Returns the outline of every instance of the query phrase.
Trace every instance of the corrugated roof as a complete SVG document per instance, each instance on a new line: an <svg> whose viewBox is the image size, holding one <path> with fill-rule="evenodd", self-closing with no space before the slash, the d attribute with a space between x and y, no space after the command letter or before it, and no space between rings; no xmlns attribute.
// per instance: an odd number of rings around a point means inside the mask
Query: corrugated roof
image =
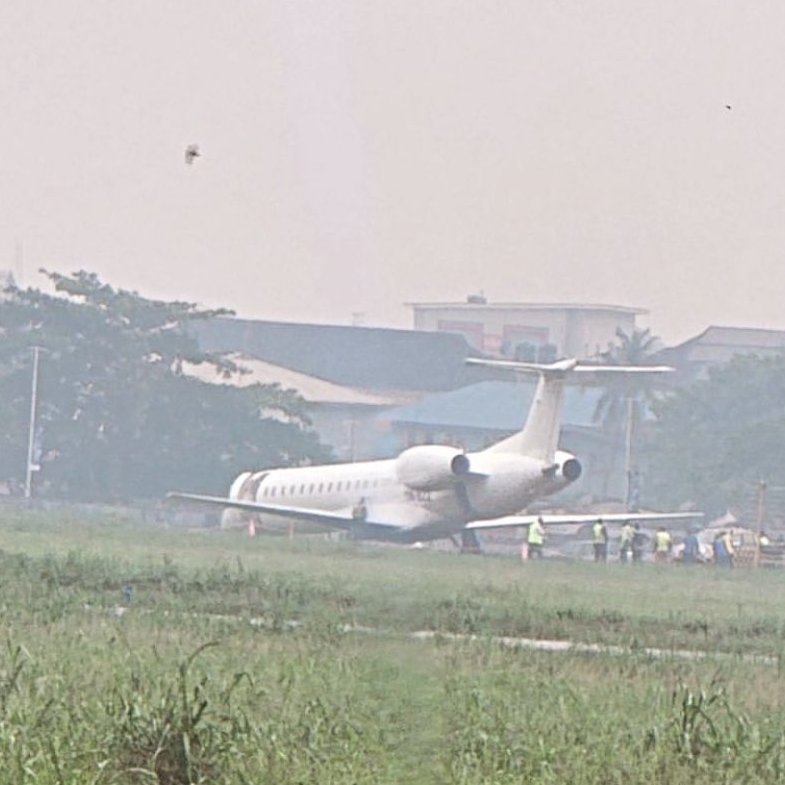
<svg viewBox="0 0 785 785"><path fill-rule="evenodd" d="M378 417L394 423L406 423L449 428L475 428L505 431L519 430L524 423L534 396L536 384L528 381L514 382L486 381L464 387L453 391L429 395L415 403L388 411ZM568 387L565 391L563 414L563 423L575 426L589 427L594 425L593 416L598 401L603 392L597 388Z"/></svg>
<svg viewBox="0 0 785 785"><path fill-rule="evenodd" d="M388 407L401 403L397 396L381 396L334 384L328 381L263 361L232 354L230 358L248 372L230 375L229 379L217 372L213 366L186 364L184 368L185 373L207 383L224 384L243 387L255 384L277 384L284 389L297 391L308 403L373 406L378 407Z"/></svg>
<svg viewBox="0 0 785 785"><path fill-rule="evenodd" d="M456 334L393 329L270 322L219 317L193 326L203 351L237 352L312 376L348 387L381 390L435 391L453 389L476 378L465 365L465 358L473 354L464 337Z"/></svg>
<svg viewBox="0 0 785 785"><path fill-rule="evenodd" d="M678 345L664 349L656 355L664 361L681 358L694 362L709 363L727 362L736 354L768 354L785 349L785 331L760 328L747 328L720 326L711 326L699 334Z"/></svg>

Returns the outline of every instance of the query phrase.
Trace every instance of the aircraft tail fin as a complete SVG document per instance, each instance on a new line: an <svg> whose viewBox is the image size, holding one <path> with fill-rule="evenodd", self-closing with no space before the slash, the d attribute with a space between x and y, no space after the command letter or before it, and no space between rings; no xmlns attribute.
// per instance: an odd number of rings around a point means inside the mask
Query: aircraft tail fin
<svg viewBox="0 0 785 785"><path fill-rule="evenodd" d="M506 452L526 455L549 464L553 463L558 444L565 381L570 374L579 373L582 377L581 382L600 384L608 375L662 373L672 371L668 366L605 366L582 364L574 359L561 360L551 364L542 364L523 362L488 360L477 358L469 358L467 364L510 370L519 373L539 375L539 379L534 397L524 426L522 430L488 448L488 452Z"/></svg>

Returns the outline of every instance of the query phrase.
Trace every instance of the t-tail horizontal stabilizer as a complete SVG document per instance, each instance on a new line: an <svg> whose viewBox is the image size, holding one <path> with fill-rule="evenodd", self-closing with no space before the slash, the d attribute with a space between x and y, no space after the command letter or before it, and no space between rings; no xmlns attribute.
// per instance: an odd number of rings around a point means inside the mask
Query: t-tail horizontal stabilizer
<svg viewBox="0 0 785 785"><path fill-rule="evenodd" d="M572 372L583 374L611 375L618 374L660 374L675 371L672 366L647 366L601 365L581 362L573 358L560 360L550 364L541 364L528 362L507 360L496 360L481 358L466 358L466 364L494 368L527 374L560 376Z"/></svg>
<svg viewBox="0 0 785 785"><path fill-rule="evenodd" d="M487 452L502 452L524 455L544 462L549 465L553 464L558 443L564 382L571 373L580 373L582 383L602 383L603 377L621 374L657 374L669 372L674 369L667 366L629 366L595 365L580 362L575 359L565 359L549 364L545 364L477 358L467 358L467 364L539 376L539 382L523 430L489 448Z"/></svg>

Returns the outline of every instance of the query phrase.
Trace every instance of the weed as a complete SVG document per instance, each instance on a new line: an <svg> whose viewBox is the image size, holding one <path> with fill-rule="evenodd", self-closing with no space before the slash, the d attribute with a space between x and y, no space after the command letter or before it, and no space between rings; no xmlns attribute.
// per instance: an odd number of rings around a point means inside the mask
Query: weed
<svg viewBox="0 0 785 785"><path fill-rule="evenodd" d="M732 659L653 659L645 650L651 646L780 655L785 582L778 573L737 573L730 577L696 573L595 569L594 565L542 563L529 568L501 559L467 561L442 554L309 541L246 540L228 533L188 534L108 522L104 525L47 516L21 526L0 522L0 622L7 634L0 655L0 783L138 785L194 783L284 785L307 782L395 785L546 783L637 785L652 782L698 785L740 782L769 785L785 780L785 688L776 665ZM552 654L503 648L494 640L499 634L572 639L634 648L626 654ZM106 612L120 600L124 584L135 586L133 601L120 620ZM471 637L413 641L408 633L427 628ZM377 635L350 631L350 626L375 628ZM203 644L220 634L220 645Z"/></svg>
<svg viewBox="0 0 785 785"><path fill-rule="evenodd" d="M220 747L221 735L205 721L205 714L210 704L208 693L209 678L205 675L191 685L190 672L196 658L217 643L210 642L202 645L179 664L175 683L167 686L156 696L147 679L137 674L133 675L125 689L117 689L114 700L109 705L113 723L113 736L111 747L121 769L143 778L151 778L161 785L183 785L215 781L216 771L215 756ZM226 733L226 726L218 726L218 730Z"/></svg>
<svg viewBox="0 0 785 785"><path fill-rule="evenodd" d="M0 670L0 717L5 717L10 696L18 691L18 684L22 671L27 663L28 657L25 651L21 645L14 646L9 637L6 643L7 656L8 661L3 670Z"/></svg>
<svg viewBox="0 0 785 785"><path fill-rule="evenodd" d="M646 746L650 749L658 748L668 754L673 754L695 767L725 770L731 769L742 770L750 774L785 770L785 735L781 727L753 721L748 715L732 707L725 687L715 675L707 690L699 688L694 690L680 682L673 691L670 702L670 716L663 728L652 728L647 735Z"/></svg>
<svg viewBox="0 0 785 785"><path fill-rule="evenodd" d="M487 612L484 606L474 597L463 595L457 595L451 598L439 601L434 608L434 613L430 623L431 628L436 631L460 634L477 634L481 632L484 626Z"/></svg>

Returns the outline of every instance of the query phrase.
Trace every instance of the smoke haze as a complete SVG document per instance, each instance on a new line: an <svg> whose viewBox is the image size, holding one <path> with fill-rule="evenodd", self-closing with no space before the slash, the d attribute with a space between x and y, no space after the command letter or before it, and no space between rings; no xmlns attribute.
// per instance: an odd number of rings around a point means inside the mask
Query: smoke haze
<svg viewBox="0 0 785 785"><path fill-rule="evenodd" d="M631 2L627 0L496 2L381 0L185 2L4 0L0 30L0 267L12 267L26 285L42 285L36 268L93 270L109 282L150 296L230 306L246 317L348 323L360 311L366 324L410 326L404 301L460 299L482 289L491 300L620 303L648 308L653 331L674 342L715 323L785 328L781 299L785 219L784 6L778 2ZM183 153L189 143L199 144L203 156L185 167Z"/></svg>

